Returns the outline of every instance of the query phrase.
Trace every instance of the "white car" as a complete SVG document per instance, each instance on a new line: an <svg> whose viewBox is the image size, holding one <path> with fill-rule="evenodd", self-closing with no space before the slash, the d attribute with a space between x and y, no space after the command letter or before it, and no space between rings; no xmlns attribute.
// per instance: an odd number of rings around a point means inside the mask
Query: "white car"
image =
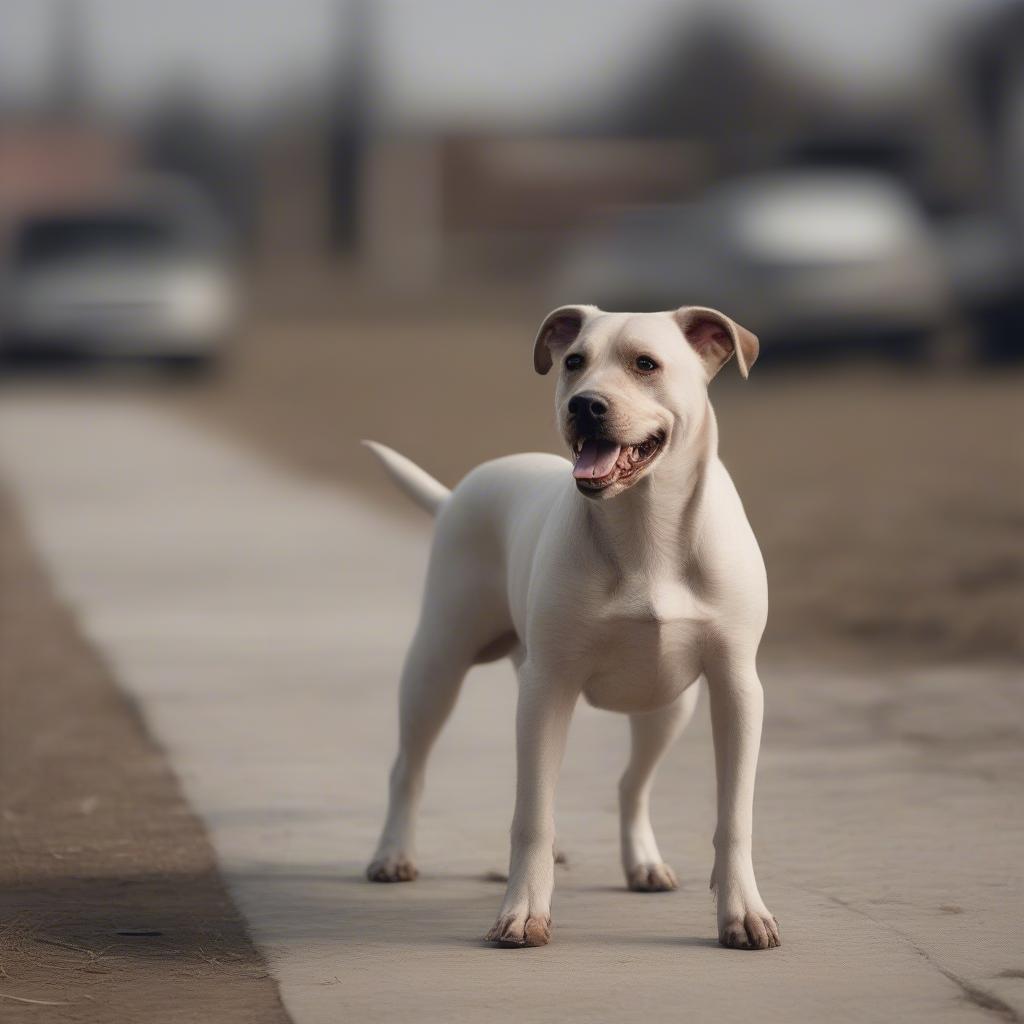
<svg viewBox="0 0 1024 1024"><path fill-rule="evenodd" d="M109 204L47 212L22 219L12 234L2 277L3 298L0 315L0 349L19 354L64 353L157 360L169 366L192 367L207 365L218 356L237 315L237 291L222 230L211 210L193 192L176 186L137 190Z"/></svg>
<svg viewBox="0 0 1024 1024"><path fill-rule="evenodd" d="M569 249L556 276L559 301L580 301L612 308L658 309L689 302L716 307L755 329L767 351L776 346L893 339L915 345L945 324L952 300L947 274L932 229L905 190L892 180L869 172L799 169L727 181L692 203L644 207L615 213L580 237Z"/></svg>

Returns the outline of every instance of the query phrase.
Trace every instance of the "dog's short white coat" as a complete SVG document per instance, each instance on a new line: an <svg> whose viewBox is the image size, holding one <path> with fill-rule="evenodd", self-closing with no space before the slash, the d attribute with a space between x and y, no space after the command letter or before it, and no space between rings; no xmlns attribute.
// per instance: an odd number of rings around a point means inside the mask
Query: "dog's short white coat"
<svg viewBox="0 0 1024 1024"><path fill-rule="evenodd" d="M517 785L507 891L489 939L504 945L538 945L548 941L554 873L554 797L571 715L580 695L594 705L630 715L633 752L620 784L622 862L629 887L648 891L676 888L675 874L662 860L649 819L649 795L657 762L694 713L699 677L706 676L714 738L719 807L711 885L717 895L718 936L723 945L763 949L779 943L778 925L759 894L752 863L752 807L764 701L755 661L768 610L764 563L736 490L717 453L717 426L708 398L708 382L734 354L745 377L757 354L757 338L717 311L692 306L665 313L606 313L591 306L568 306L548 314L536 340L535 363L540 373L558 363L557 416L565 441L573 448L590 428L568 409L573 396L598 396L606 410L598 429L627 449L654 437L658 453L629 478L600 488L577 485L567 460L550 454L524 454L497 459L475 469L450 493L410 461L381 445L370 444L399 485L438 516L421 614L400 682L400 749L392 770L386 824L367 874L377 882L415 879L415 820L428 753L455 703L464 676L471 665L509 655L518 672Z"/></svg>

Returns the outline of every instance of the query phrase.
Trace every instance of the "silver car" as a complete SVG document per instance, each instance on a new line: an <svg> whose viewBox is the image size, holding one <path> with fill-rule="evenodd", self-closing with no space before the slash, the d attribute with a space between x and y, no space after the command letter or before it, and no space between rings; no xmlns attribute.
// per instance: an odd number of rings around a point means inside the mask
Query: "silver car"
<svg viewBox="0 0 1024 1024"><path fill-rule="evenodd" d="M129 190L114 202L36 214L21 220L10 237L2 275L2 301L0 305L0 348L8 352L36 354L55 352L158 360L170 366L195 367L214 361L232 329L237 311L237 292L222 227L207 205L189 189L167 185Z"/></svg>
<svg viewBox="0 0 1024 1024"><path fill-rule="evenodd" d="M560 301L592 302L607 308L661 309L689 302L718 307L756 331L766 346L878 338L923 339L941 328L949 316L951 296L943 258L929 225L906 191L889 178L859 171L796 170L729 181L692 203L645 207L617 212L573 242L560 266L555 289Z"/></svg>

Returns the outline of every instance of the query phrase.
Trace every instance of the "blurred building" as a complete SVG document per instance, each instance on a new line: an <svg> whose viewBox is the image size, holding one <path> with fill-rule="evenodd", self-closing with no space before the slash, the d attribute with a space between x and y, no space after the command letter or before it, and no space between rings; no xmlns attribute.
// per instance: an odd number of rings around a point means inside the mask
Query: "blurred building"
<svg viewBox="0 0 1024 1024"><path fill-rule="evenodd" d="M56 8L49 66L44 74L45 90L32 104L14 102L0 96L0 231L10 228L11 222L30 212L56 205L77 203L114 190L139 157L132 137L91 111L88 99L90 91L87 64L82 48L83 14L79 5L65 2Z"/></svg>
<svg viewBox="0 0 1024 1024"><path fill-rule="evenodd" d="M0 205L9 218L33 205L81 199L151 170L185 179L209 198L254 262L303 274L316 265L326 274L355 270L390 287L416 289L466 277L542 283L587 228L609 212L700 203L724 182L807 171L874 179L899 196L908 218L922 218L923 246L942 252L948 289L962 309L1001 316L1022 303L1013 297L1024 276L1024 5L1017 0L948 1L940 19L918 0L910 13L837 4L821 17L846 50L868 56L885 35L892 67L884 77L868 63L834 75L792 1L786 31L766 32L765 25L782 24L778 0L751 9L735 3L683 7L632 54L632 68L599 103L566 103L554 117L537 98L517 115L480 113L470 122L458 112L459 97L440 88L431 118L415 112L415 76L405 75L402 97L392 88L405 70L388 54L403 22L401 5L357 0L295 7L294 19L322 26L321 66L286 68L263 91L260 73L275 49L236 53L260 97L234 108L220 103L203 75L168 71L130 111L114 110L90 81L89 20L92 3L52 0L46 88L0 110ZM451 58L494 46L494 39L443 32L443 11L423 45ZM174 16L201 33L208 14L197 2ZM531 55L525 35L505 48L529 76ZM537 5L529 16L540 31L548 17ZM215 72L214 48L196 48ZM905 40L893 43L897 12Z"/></svg>
<svg viewBox="0 0 1024 1024"><path fill-rule="evenodd" d="M77 203L114 191L138 160L137 148L127 135L102 124L86 124L62 119L6 118L0 125L0 220L6 222L33 211L59 204Z"/></svg>

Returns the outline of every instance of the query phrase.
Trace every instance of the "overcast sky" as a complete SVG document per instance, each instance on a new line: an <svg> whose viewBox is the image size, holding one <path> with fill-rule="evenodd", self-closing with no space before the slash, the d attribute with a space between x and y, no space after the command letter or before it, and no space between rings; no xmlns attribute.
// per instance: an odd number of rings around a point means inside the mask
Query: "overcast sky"
<svg viewBox="0 0 1024 1024"><path fill-rule="evenodd" d="M376 42L373 56L381 109L387 117L403 119L478 120L493 117L539 119L602 103L649 54L666 31L684 23L696 0L371 0ZM81 4L89 77L100 100L128 109L146 101L170 80L186 78L232 109L250 109L292 87L323 82L344 40L346 0L0 0L0 88L22 95L42 90L51 72L55 15L62 1ZM857 80L896 76L915 65L943 12L1006 2L996 0L719 0L719 6L736 9L783 54Z"/></svg>

